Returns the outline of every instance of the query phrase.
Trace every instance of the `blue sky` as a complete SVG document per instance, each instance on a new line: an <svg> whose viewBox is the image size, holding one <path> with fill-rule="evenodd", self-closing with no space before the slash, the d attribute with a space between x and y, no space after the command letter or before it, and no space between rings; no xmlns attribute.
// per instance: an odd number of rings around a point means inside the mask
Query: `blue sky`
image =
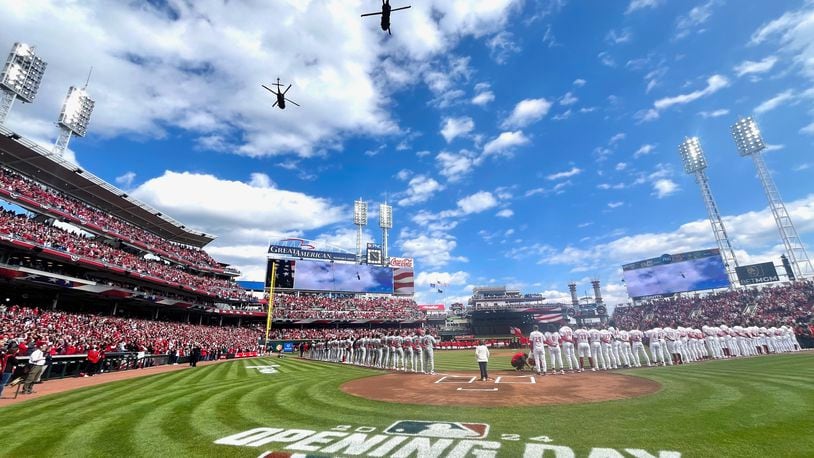
<svg viewBox="0 0 814 458"><path fill-rule="evenodd" d="M187 224L220 237L207 249L217 258L238 266L249 281L262 279L267 241L284 236L302 236L353 249L352 201L362 196L374 208L387 198L395 207L391 254L416 257L418 302L465 300L474 285L505 284L560 300L573 280L587 291L591 277L603 280L610 303L626 302L620 264L667 253L715 247L699 189L682 170L676 147L686 135L700 137L709 163L708 176L741 264L778 258L783 249L750 160L738 156L728 130L740 115L754 114L771 148L765 156L804 242L811 244L814 227L814 195L811 184L814 167L814 3L805 1L751 2L636 0L615 2L414 0L410 10L393 14L393 37L382 34L375 19L362 20L359 14L376 9L377 1L286 1L228 4L217 2L20 2L0 0L0 48L21 40L34 45L49 64L36 104L15 106L6 124L48 146L56 138L55 120L69 84L82 84L91 65L94 69L89 91L97 103L87 137L72 140L70 156L85 168ZM288 95L303 107L272 108L273 99L259 86L279 78L294 85ZM375 210L366 236L379 241ZM443 297L429 287L430 281L447 283Z"/></svg>

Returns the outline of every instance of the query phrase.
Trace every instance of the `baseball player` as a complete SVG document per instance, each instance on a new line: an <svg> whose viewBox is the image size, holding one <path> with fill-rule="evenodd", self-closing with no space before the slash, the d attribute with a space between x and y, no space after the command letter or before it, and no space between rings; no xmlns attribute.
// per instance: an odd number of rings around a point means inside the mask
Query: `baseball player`
<svg viewBox="0 0 814 458"><path fill-rule="evenodd" d="M565 355L565 359L569 366L569 370L574 371L578 371L580 368L579 363L575 354L574 339L574 332L569 326L565 325L560 328L559 332L562 341L561 345Z"/></svg>
<svg viewBox="0 0 814 458"><path fill-rule="evenodd" d="M547 332L544 334L545 338L545 344L548 348L552 366L552 373L556 375L558 367L560 375L564 375L561 348L560 349L561 335L556 331L552 332Z"/></svg>
<svg viewBox="0 0 814 458"><path fill-rule="evenodd" d="M602 355L601 348L601 335L599 330L595 328L591 328L588 332L593 366L591 371L602 370L607 370L607 364Z"/></svg>
<svg viewBox="0 0 814 458"><path fill-rule="evenodd" d="M612 350L612 336L610 330L606 329L599 330L600 338L600 349L602 357L606 365L606 370L609 368L617 369L618 367L617 361L614 358Z"/></svg>
<svg viewBox="0 0 814 458"><path fill-rule="evenodd" d="M682 363L680 354L679 354L677 346L678 335L677 331L668 326L663 329L666 345L667 343L667 349L670 355L670 360L675 364L680 364Z"/></svg>
<svg viewBox="0 0 814 458"><path fill-rule="evenodd" d="M579 371L583 372L585 366L584 363L584 358L587 357L591 366L593 371L596 371L595 363L591 354L591 348L589 342L590 337L588 331L584 328L580 328L573 332L576 339L577 345L577 351L579 358Z"/></svg>
<svg viewBox="0 0 814 458"><path fill-rule="evenodd" d="M415 361L413 349L413 338L411 332L405 332L403 335L403 347L405 351L405 358L409 361L410 367L410 372L415 372Z"/></svg>
<svg viewBox="0 0 814 458"><path fill-rule="evenodd" d="M397 358L401 361L401 366L400 371L406 371L406 365L404 347L404 334L403 332L400 334L396 334L394 338L396 343L396 350ZM396 368L397 364L394 364L394 368Z"/></svg>
<svg viewBox="0 0 814 458"><path fill-rule="evenodd" d="M529 341L531 357L534 359L535 365L535 370L538 375L546 375L547 369L546 363L544 342L545 338L543 334L539 330L539 326L534 324L533 330L529 335Z"/></svg>
<svg viewBox="0 0 814 458"><path fill-rule="evenodd" d="M438 342L436 338L430 333L425 333L422 339L422 343L424 347L425 358L427 367L426 368L426 373L431 375L435 375L434 368L434 347Z"/></svg>
<svg viewBox="0 0 814 458"><path fill-rule="evenodd" d="M633 367L633 355L631 349L630 334L625 330L617 330L618 338L620 342L620 355L625 367Z"/></svg>

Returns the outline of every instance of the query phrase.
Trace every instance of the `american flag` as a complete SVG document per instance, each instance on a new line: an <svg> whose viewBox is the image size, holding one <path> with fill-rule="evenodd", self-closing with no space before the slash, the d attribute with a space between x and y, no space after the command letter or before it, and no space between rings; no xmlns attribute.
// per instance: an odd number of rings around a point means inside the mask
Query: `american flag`
<svg viewBox="0 0 814 458"><path fill-rule="evenodd" d="M539 323L552 323L560 321L562 318L562 313L558 311L559 312L549 312L536 314L532 315L534 320Z"/></svg>

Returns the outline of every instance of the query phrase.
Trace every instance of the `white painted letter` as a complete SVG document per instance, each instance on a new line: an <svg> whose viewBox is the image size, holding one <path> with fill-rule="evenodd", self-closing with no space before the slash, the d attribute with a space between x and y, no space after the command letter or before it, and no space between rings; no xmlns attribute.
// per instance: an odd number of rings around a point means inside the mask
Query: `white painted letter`
<svg viewBox="0 0 814 458"><path fill-rule="evenodd" d="M310 437L294 443L286 447L286 449L313 452L318 451L321 447L323 445L329 444L335 438L347 437L348 433L327 431L324 431ZM319 445L311 445L313 444L321 444Z"/></svg>
<svg viewBox="0 0 814 458"><path fill-rule="evenodd" d="M227 445L244 446L254 441L283 431L283 429L277 428L257 428L239 433L223 438L219 439L214 442L216 444Z"/></svg>
<svg viewBox="0 0 814 458"><path fill-rule="evenodd" d="M357 433L349 436L325 448L320 452L327 454L337 454L343 450L342 454L349 455L360 455L367 452L367 450L388 438L388 436L380 435L375 435L368 439L367 434Z"/></svg>
<svg viewBox="0 0 814 458"><path fill-rule="evenodd" d="M546 451L554 451L554 458L574 458L575 454L571 448L565 446L561 446L544 444L526 444L524 454L524 458L543 458Z"/></svg>
<svg viewBox="0 0 814 458"><path fill-rule="evenodd" d="M247 445L255 447L273 442L282 442L282 443L299 441L316 433L312 430L290 429L292 430L286 430L274 435L259 440Z"/></svg>
<svg viewBox="0 0 814 458"><path fill-rule="evenodd" d="M589 458L624 458L624 455L614 449L610 448L593 448L589 454Z"/></svg>
<svg viewBox="0 0 814 458"><path fill-rule="evenodd" d="M450 452L446 457L453 458L464 458L470 455L481 458L494 458L496 455L496 450L500 449L502 443L490 441L468 440L461 440ZM473 447L480 447L473 450Z"/></svg>
<svg viewBox="0 0 814 458"><path fill-rule="evenodd" d="M626 452L632 455L637 458L656 458L655 456L646 451L642 449L625 449ZM681 458L681 453L673 451L660 451L657 458Z"/></svg>

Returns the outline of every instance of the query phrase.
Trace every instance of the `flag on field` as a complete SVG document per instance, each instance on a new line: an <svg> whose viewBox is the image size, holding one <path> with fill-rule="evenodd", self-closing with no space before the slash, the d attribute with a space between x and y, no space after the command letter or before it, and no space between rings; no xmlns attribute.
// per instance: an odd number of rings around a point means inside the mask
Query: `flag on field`
<svg viewBox="0 0 814 458"><path fill-rule="evenodd" d="M510 333L519 339L519 341L522 345L526 345L529 341L527 337L525 337L520 329L516 327L510 327Z"/></svg>

